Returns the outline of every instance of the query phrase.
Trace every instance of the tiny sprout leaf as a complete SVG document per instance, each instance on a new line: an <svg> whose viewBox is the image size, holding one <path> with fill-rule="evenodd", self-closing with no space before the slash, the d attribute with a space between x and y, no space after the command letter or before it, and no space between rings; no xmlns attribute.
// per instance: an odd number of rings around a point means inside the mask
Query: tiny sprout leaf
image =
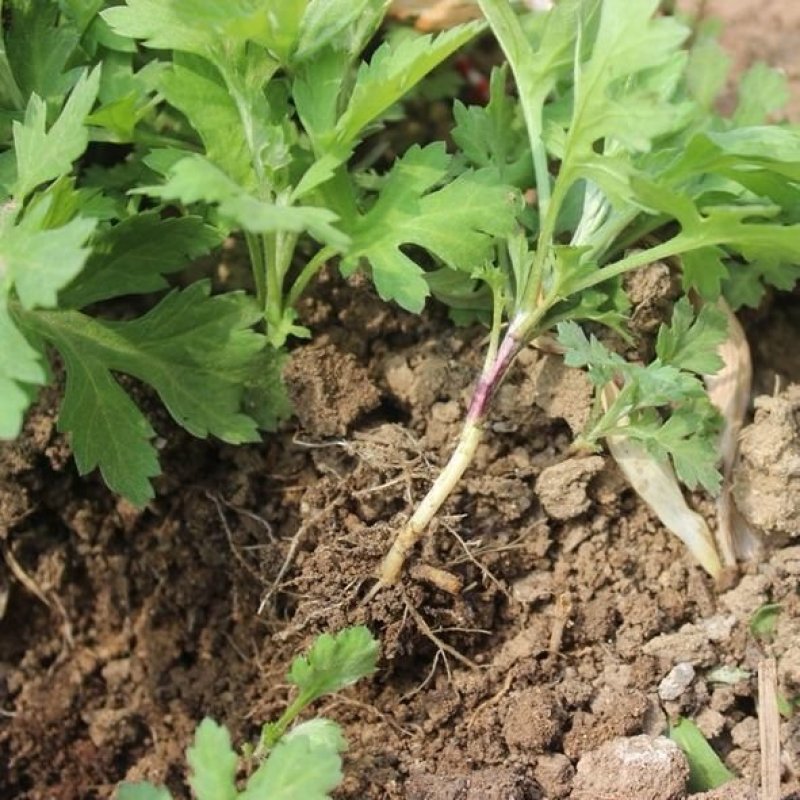
<svg viewBox="0 0 800 800"><path fill-rule="evenodd" d="M172 800L172 796L168 790L164 787L158 787L148 782L139 782L133 783L128 782L120 784L116 794L116 800Z"/></svg>
<svg viewBox="0 0 800 800"><path fill-rule="evenodd" d="M749 627L752 634L756 637L762 639L767 639L772 637L775 632L779 616L782 610L782 605L775 603L770 603L764 605L757 609L750 620Z"/></svg>
<svg viewBox="0 0 800 800"><path fill-rule="evenodd" d="M713 305L705 305L696 316L689 300L685 296L675 304L670 325L662 325L659 331L656 346L656 353L662 362L699 374L710 374L719 370L724 363L717 351L719 346L725 341L727 334L727 322L724 313Z"/></svg>
<svg viewBox="0 0 800 800"><path fill-rule="evenodd" d="M232 747L229 733L225 727L218 724L210 718L205 718L196 729L194 743L187 751L187 759L192 772L189 782L198 800L236 800L238 795L235 783L238 758Z"/></svg>
<svg viewBox="0 0 800 800"><path fill-rule="evenodd" d="M722 665L709 671L707 678L710 682L732 685L751 678L753 673L742 668L734 666Z"/></svg>
<svg viewBox="0 0 800 800"><path fill-rule="evenodd" d="M724 764L720 758L714 751L694 722L685 718L679 718L669 724L669 737L679 746L686 756L690 769L689 788L691 792L700 792L713 789L726 783L736 777Z"/></svg>
<svg viewBox="0 0 800 800"><path fill-rule="evenodd" d="M365 626L356 626L342 631L334 635L324 634L318 637L306 655L297 657L293 662L287 676L288 681L300 689L301 696L308 703L326 694L337 691L372 673L376 668L379 646L377 641Z"/></svg>
<svg viewBox="0 0 800 800"><path fill-rule="evenodd" d="M239 800L298 800L326 800L342 779L340 752L346 748L339 726L326 719L316 719L299 725L281 738L268 757L249 779L244 792L239 795Z"/></svg>

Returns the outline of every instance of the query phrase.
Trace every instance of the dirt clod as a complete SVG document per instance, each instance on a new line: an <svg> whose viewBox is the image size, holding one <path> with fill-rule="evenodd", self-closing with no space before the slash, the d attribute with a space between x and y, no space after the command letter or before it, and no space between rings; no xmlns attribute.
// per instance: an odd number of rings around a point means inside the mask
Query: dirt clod
<svg viewBox="0 0 800 800"><path fill-rule="evenodd" d="M587 488L591 479L603 469L605 462L601 456L591 456L583 458L572 458L547 468L541 473L536 483L536 492L545 511L550 517L559 520L567 520L579 516L588 510L591 504L591 499L587 494Z"/></svg>
<svg viewBox="0 0 800 800"><path fill-rule="evenodd" d="M742 431L740 441L740 461L735 471L733 492L738 508L750 523L773 539L786 539L800 536L800 385L794 384L775 397L762 396L755 400L756 411L754 421Z"/></svg>
<svg viewBox="0 0 800 800"><path fill-rule="evenodd" d="M295 411L306 431L314 436L329 436L344 435L350 425L364 413L376 409L380 400L380 392L370 380L368 374L352 354L344 353L333 345L319 345L315 344L299 348L294 351L284 374Z"/></svg>
<svg viewBox="0 0 800 800"><path fill-rule="evenodd" d="M578 763L570 800L677 800L683 796L689 769L684 756L675 743L663 737L652 738L643 734L635 737L615 739L584 755Z"/></svg>
<svg viewBox="0 0 800 800"><path fill-rule="evenodd" d="M510 697L510 708L504 722L503 732L505 741L511 751L527 754L541 753L549 749L560 732L564 718L564 713L554 693L545 687L534 687L515 694Z"/></svg>

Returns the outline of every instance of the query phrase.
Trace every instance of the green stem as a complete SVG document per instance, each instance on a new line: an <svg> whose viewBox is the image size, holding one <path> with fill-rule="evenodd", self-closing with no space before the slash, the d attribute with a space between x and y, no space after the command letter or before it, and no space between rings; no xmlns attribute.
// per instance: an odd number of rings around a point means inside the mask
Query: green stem
<svg viewBox="0 0 800 800"><path fill-rule="evenodd" d="M536 182L538 203L541 215L546 215L550 202L550 178L546 150L542 138L542 110L544 98L549 90L537 80L535 54L508 0L478 0L479 5L506 57L511 67L517 87L529 140Z"/></svg>
<svg viewBox="0 0 800 800"><path fill-rule="evenodd" d="M278 263L279 248L278 241L279 234L263 234L261 237L264 255L264 260L266 287L265 301L263 306L268 328L278 326L281 321L283 313L282 294L282 283Z"/></svg>
<svg viewBox="0 0 800 800"><path fill-rule="evenodd" d="M323 265L338 252L334 246L326 246L317 252L306 264L294 282L288 294L286 303L287 307L293 307L299 300L309 283Z"/></svg>
<svg viewBox="0 0 800 800"><path fill-rule="evenodd" d="M597 271L574 286L572 293L577 294L587 289L642 266L711 244L715 242L683 234L679 234L673 238L654 247L634 252L623 258Z"/></svg>
<svg viewBox="0 0 800 800"><path fill-rule="evenodd" d="M260 235L245 231L245 239L247 244L256 291L256 296L259 307L266 312L266 297L267 293L266 284L266 280L267 266L264 260L264 254L262 246L262 241Z"/></svg>

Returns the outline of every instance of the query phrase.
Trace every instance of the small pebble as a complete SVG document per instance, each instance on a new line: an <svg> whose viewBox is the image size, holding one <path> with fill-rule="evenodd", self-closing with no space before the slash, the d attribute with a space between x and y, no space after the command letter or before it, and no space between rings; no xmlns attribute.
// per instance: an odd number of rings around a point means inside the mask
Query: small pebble
<svg viewBox="0 0 800 800"><path fill-rule="evenodd" d="M695 670L691 663L685 662L676 664L660 683L658 689L658 694L661 700L666 701L675 700L682 695L692 682L695 676Z"/></svg>

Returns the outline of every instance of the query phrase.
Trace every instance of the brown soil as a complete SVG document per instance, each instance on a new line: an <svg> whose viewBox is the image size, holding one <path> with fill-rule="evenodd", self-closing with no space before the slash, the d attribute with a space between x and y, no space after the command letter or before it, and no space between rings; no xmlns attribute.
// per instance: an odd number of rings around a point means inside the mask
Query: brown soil
<svg viewBox="0 0 800 800"><path fill-rule="evenodd" d="M384 306L366 285L328 277L303 311L316 339L295 353L289 375L300 419L257 446L234 448L190 439L154 410L154 424L165 439L157 499L143 512L111 497L96 477L79 479L53 421L54 394L44 396L20 440L0 452L0 800L89 800L110 797L118 780L146 778L166 784L184 798L184 749L197 722L207 714L228 725L238 742L254 737L262 722L277 716L289 693L283 677L290 660L317 632L364 621L382 640L379 674L314 709L340 721L350 742L340 798L410 798L444 800L595 798L675 800L685 795L686 762L661 734L667 714L693 717L743 783L707 798L752 798L760 767L754 672L766 650L778 659L780 688L787 698L800 694L800 545L785 513L776 546L738 581L716 588L633 495L607 457L571 457L568 444L589 410L588 386L579 374L532 350L522 355L496 400L489 431L478 458L418 555L411 576L367 605L358 604L392 536L450 451L481 356L483 331L454 329L436 312L423 322ZM800 382L800 363L786 357L785 344L800 337L800 308L791 297L766 318L753 315L748 325L760 389ZM758 453L798 450L796 387L760 402L742 470L754 470ZM800 36L794 4L758 1L760 37ZM785 792L800 789L800 715L781 723ZM750 616L767 601L782 605L773 641L754 640L748 629ZM720 665L748 671L732 685L713 679ZM644 289L638 318L647 321L660 304ZM741 472L740 491L763 491L755 475ZM457 595L446 592L448 572L464 585ZM694 505L711 515L713 503L697 495ZM774 15L786 11L785 25L774 25ZM793 420L792 442L780 440ZM739 14L743 2L719 10Z"/></svg>

